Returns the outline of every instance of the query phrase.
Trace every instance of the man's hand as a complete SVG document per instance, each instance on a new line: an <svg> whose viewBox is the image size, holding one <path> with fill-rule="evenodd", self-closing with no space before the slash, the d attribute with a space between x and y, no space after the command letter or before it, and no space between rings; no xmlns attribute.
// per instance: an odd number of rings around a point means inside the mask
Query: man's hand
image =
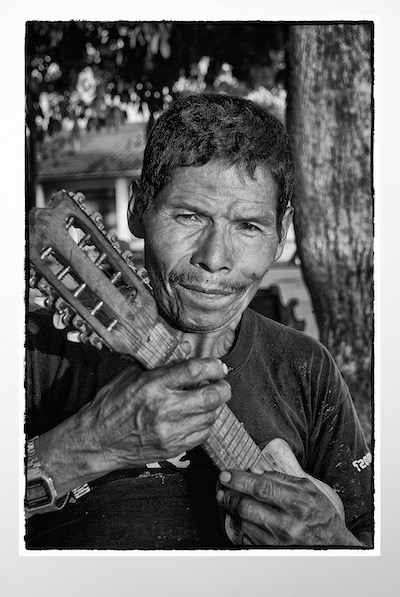
<svg viewBox="0 0 400 597"><path fill-rule="evenodd" d="M364 546L347 528L329 499L310 480L292 476L277 472L268 472L260 474L238 471L223 471L220 475L220 481L225 486L217 491L217 501L231 514L236 526L240 525L241 545L254 546Z"/></svg>
<svg viewBox="0 0 400 597"><path fill-rule="evenodd" d="M145 372L137 376L136 369L127 369L99 391L94 400L82 408L79 412L36 440L36 450L44 468L54 480L58 494L62 495L79 485L117 469L140 466L156 461L174 457L197 446L205 441L216 418L217 409L231 398L231 387L224 379L228 369L220 360L213 358L201 359L197 358Z"/></svg>
<svg viewBox="0 0 400 597"><path fill-rule="evenodd" d="M93 401L87 406L85 415L90 419L94 430L95 441L101 451L106 453L114 462L116 469L128 465L143 465L147 463L176 456L202 443L207 439L210 429L216 418L217 408L230 399L231 395L230 385L222 379L226 374L227 368L218 359L192 359L178 364L163 367L143 373L133 381L130 370L125 371L100 391ZM198 387L199 383L210 382Z"/></svg>

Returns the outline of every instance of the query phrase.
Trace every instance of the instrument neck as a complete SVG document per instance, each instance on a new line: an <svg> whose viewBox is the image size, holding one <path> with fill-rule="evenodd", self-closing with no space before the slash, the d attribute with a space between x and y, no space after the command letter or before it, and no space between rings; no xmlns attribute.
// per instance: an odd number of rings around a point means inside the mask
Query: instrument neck
<svg viewBox="0 0 400 597"><path fill-rule="evenodd" d="M238 469L243 470L252 469L256 466L261 456L261 452L257 445L227 405L224 405L219 408L216 421L212 427L210 434L203 447L220 470L229 469Z"/></svg>

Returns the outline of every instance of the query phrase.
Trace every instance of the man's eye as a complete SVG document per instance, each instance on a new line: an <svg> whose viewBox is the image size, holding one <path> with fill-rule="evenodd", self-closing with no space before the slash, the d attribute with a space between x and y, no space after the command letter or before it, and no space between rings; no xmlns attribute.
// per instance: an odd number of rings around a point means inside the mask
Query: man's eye
<svg viewBox="0 0 400 597"><path fill-rule="evenodd" d="M184 224L198 224L200 220L199 219L195 214L191 214L190 213L186 214L177 214L176 219L180 222Z"/></svg>
<svg viewBox="0 0 400 597"><path fill-rule="evenodd" d="M251 223L247 222L241 222L239 226L241 230L247 233L254 234L261 232L261 229L257 226Z"/></svg>

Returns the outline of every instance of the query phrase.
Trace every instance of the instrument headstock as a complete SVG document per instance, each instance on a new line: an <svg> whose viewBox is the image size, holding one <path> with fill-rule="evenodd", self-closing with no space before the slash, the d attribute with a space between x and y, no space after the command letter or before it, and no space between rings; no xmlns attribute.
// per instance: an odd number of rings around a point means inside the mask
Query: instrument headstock
<svg viewBox="0 0 400 597"><path fill-rule="evenodd" d="M150 283L145 270L137 270L133 263L133 255L128 251L122 253L116 235L107 234L101 215L97 212L90 214L85 205L85 197L80 193L74 194L61 190L55 194L49 207L32 209L29 215L29 257L31 264L30 286L39 290L43 296L43 305L59 312L65 324L70 325L79 333L80 341L87 342L100 349L104 345L114 351L130 355L142 362L148 368L152 368L173 360L186 358L173 332L160 317L152 293Z"/></svg>

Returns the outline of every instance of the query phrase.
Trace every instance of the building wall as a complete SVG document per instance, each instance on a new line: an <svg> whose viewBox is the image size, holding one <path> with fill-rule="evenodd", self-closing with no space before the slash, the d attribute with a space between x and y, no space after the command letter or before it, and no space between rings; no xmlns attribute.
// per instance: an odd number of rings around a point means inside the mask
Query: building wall
<svg viewBox="0 0 400 597"><path fill-rule="evenodd" d="M46 181L37 185L36 190L36 207L45 207L49 204L54 193L61 189L64 189L71 192L82 192L86 197L86 203L90 211L99 211L103 216L105 225L108 230L116 233L119 239L128 243L131 249L135 251L140 251L143 247L143 240L134 238L129 229L127 221L127 212L129 201L129 197L131 177L120 177L116 178L109 178L88 180L84 179L68 180Z"/></svg>

